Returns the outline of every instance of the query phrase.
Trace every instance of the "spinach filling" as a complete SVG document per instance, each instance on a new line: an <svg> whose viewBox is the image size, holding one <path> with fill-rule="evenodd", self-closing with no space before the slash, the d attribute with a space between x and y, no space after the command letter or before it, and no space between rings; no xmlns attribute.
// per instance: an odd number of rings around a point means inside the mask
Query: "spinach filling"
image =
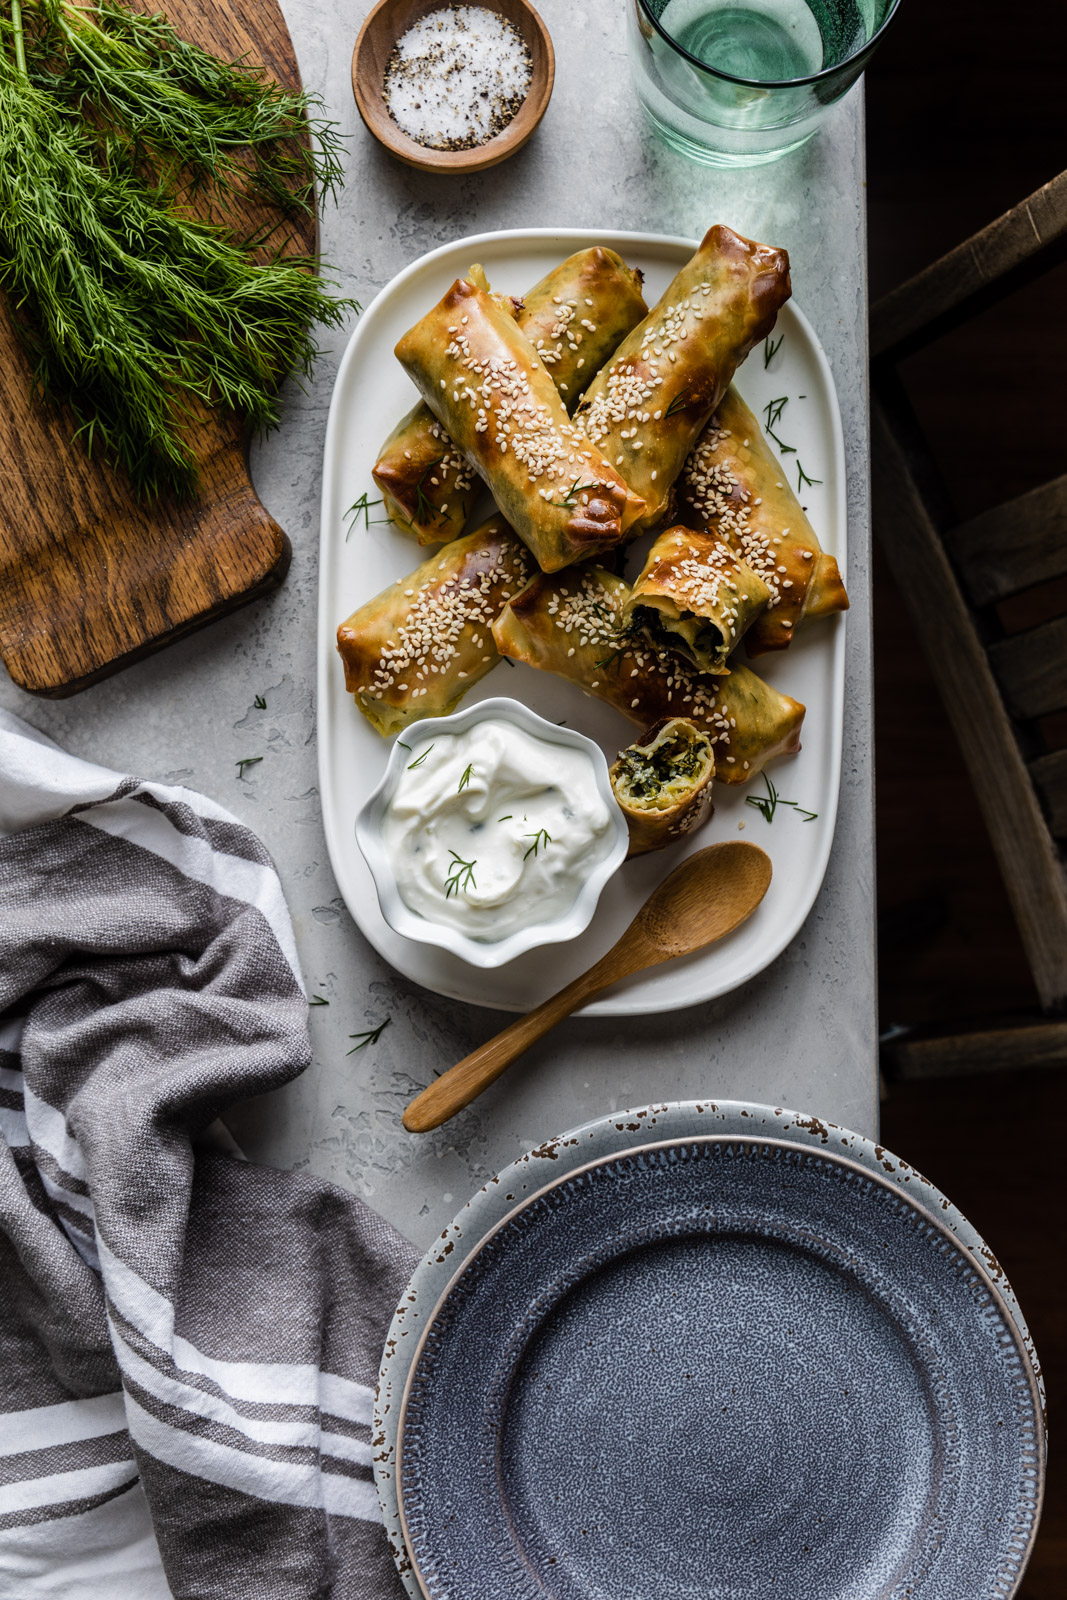
<svg viewBox="0 0 1067 1600"><path fill-rule="evenodd" d="M709 619L698 617L690 612L682 612L677 619L668 618L658 608L638 605L633 609L633 625L644 631L654 643L683 654L698 667L708 658L718 660L725 642L723 632Z"/></svg>
<svg viewBox="0 0 1067 1600"><path fill-rule="evenodd" d="M687 795L711 760L711 742L703 732L691 739L682 732L671 733L665 730L651 747L630 746L619 755L619 787L624 790L628 799L651 808L664 809Z"/></svg>

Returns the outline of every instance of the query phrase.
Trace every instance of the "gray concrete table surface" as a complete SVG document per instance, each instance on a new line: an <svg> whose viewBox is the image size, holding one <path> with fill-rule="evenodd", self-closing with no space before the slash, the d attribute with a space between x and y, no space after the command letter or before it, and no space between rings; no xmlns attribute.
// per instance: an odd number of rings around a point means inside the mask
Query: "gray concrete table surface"
<svg viewBox="0 0 1067 1600"><path fill-rule="evenodd" d="M345 290L364 304L416 256L465 234L526 225L619 228L700 236L716 220L790 250L796 298L811 319L832 366L843 415L848 479L849 534L846 709L841 800L834 845L823 889L800 934L769 969L727 997L700 1007L643 1019L570 1020L464 1113L432 1136L409 1136L399 1122L404 1103L432 1076L497 1031L505 1018L424 992L385 964L353 925L333 880L321 825L316 768L315 696L317 552L324 431L343 334L331 335L306 394L289 384L282 427L253 450L255 488L293 541L293 568L280 592L65 702L34 700L3 680L0 702L74 752L131 774L190 786L211 796L259 832L278 864L309 989L330 1001L310 1011L315 1063L285 1090L237 1109L226 1119L250 1157L315 1172L363 1196L414 1241L424 1246L483 1181L526 1149L594 1115L655 1100L702 1097L747 1099L806 1110L871 1135L877 1131L877 1111L863 114L860 88L831 110L816 140L771 167L731 172L699 168L661 146L642 124L627 73L624 0L537 0L557 50L555 92L541 127L523 152L489 172L451 179L414 172L385 154L358 122L349 77L352 44L369 4L283 0L304 80L349 137L346 189L322 219L322 251ZM350 1035L391 1019L377 1043L349 1056ZM235 761L256 754L264 759L238 779Z"/></svg>

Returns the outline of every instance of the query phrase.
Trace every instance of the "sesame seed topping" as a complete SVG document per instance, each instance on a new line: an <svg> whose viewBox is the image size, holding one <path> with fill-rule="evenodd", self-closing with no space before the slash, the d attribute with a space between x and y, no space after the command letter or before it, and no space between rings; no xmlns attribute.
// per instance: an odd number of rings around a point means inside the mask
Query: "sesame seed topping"
<svg viewBox="0 0 1067 1600"><path fill-rule="evenodd" d="M467 552L458 568L442 579L430 578L417 587L400 589L406 600L391 636L377 648L369 637L362 666L367 679L357 690L364 702L395 700L396 695L410 693L412 700L426 694L427 687L408 689L412 676L419 684L429 675L445 675L456 669L461 650L469 643L475 647L501 610L503 602L502 584L513 590L516 582L524 583L532 573L534 563L523 546L509 537ZM436 574L451 561L455 564L455 556L423 564ZM482 656L482 665L492 662L494 655ZM460 669L455 675L464 680L470 674Z"/></svg>
<svg viewBox="0 0 1067 1600"><path fill-rule="evenodd" d="M689 713L707 731L713 743L730 741L729 720L718 707L719 680L691 669L674 652L628 630L626 608L631 592L626 584L593 571L580 573L571 568L567 585L540 579L548 588L541 613L550 634L559 631L566 639L566 654L557 654L555 670L574 680L610 704L651 720L662 713L663 704L678 701L692 708ZM605 676L586 680L591 657L599 665L609 665Z"/></svg>

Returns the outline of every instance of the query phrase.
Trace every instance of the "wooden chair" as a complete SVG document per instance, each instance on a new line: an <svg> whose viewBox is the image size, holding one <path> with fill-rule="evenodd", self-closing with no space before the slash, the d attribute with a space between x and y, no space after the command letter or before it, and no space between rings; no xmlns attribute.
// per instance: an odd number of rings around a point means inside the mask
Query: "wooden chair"
<svg viewBox="0 0 1067 1600"><path fill-rule="evenodd" d="M982 810L1032 971L1044 1016L1028 1023L926 1037L908 1034L891 1042L884 1056L891 1075L910 1077L1067 1063L1067 1022L1055 1020L1067 1010L1067 884L1059 846L1067 837L1067 749L1049 749L1037 720L1067 709L1067 614L1008 636L994 607L1008 597L1067 576L1067 475L963 523L956 520L897 373L896 363L1067 258L1067 176L1065 172L970 239L877 302L871 312L873 491L874 528L933 671Z"/></svg>

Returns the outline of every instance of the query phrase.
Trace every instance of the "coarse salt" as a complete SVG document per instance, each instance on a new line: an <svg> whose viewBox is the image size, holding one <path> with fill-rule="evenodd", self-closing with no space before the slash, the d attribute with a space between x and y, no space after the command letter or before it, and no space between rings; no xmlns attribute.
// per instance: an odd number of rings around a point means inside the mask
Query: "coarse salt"
<svg viewBox="0 0 1067 1600"><path fill-rule="evenodd" d="M533 69L529 52L518 30L501 15L481 7L450 5L426 14L399 37L386 68L382 93L395 123L417 143L431 149L460 150L479 147L502 131L515 117L530 87Z"/></svg>

